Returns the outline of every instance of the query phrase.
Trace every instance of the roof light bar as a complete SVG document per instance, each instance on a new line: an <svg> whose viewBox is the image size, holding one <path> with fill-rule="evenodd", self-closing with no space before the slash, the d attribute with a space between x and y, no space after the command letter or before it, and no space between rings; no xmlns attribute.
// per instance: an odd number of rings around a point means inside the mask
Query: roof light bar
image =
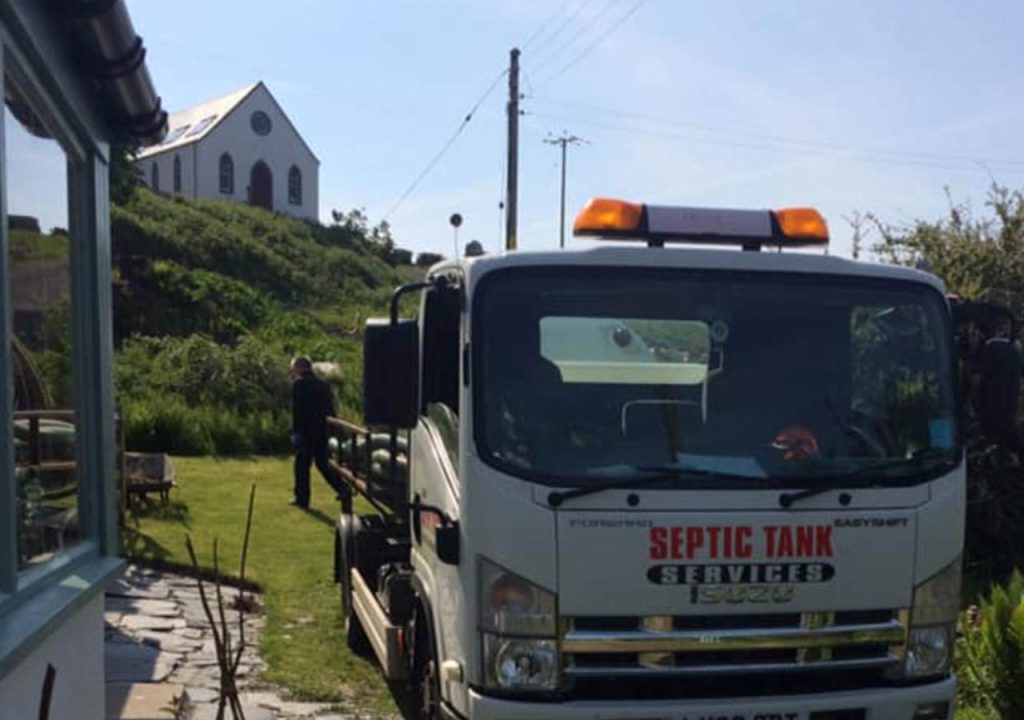
<svg viewBox="0 0 1024 720"><path fill-rule="evenodd" d="M644 205L606 198L592 198L579 213L574 223L574 235L628 234L634 233L640 230L644 211Z"/></svg>
<svg viewBox="0 0 1024 720"><path fill-rule="evenodd" d="M578 236L594 236L645 241L654 247L669 242L681 242L703 244L739 245L747 248L756 248L763 244L790 247L828 245L828 229L824 218L813 208L792 208L776 210L739 210L646 205L605 198L596 198L589 201L576 217L573 233Z"/></svg>

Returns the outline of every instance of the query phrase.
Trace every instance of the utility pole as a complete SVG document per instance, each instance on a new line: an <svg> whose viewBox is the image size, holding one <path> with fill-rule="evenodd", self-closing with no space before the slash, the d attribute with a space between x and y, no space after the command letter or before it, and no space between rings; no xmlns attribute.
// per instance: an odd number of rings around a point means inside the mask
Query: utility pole
<svg viewBox="0 0 1024 720"><path fill-rule="evenodd" d="M561 146L561 198L560 221L560 248L564 250L565 244L565 216L566 194L566 171L567 145L577 145L585 142L581 137L567 135L565 130L560 137L549 137L543 141L548 144Z"/></svg>
<svg viewBox="0 0 1024 720"><path fill-rule="evenodd" d="M509 86L509 100L507 106L508 125L507 156L506 219L506 250L515 250L517 246L517 192L518 170L518 132L519 110L519 60L520 52L519 48L513 48L510 53Z"/></svg>

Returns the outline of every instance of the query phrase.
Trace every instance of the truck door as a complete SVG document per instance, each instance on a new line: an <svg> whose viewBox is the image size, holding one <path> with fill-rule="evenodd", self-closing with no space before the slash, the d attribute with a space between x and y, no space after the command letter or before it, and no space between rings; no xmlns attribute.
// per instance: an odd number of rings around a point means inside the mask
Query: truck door
<svg viewBox="0 0 1024 720"><path fill-rule="evenodd" d="M459 517L459 446L459 402L462 341L460 289L450 283L427 291L423 299L421 317L421 392L420 417L411 444L409 500L411 504L422 503L442 511L448 518L455 519ZM414 526L410 559L420 586L417 591L426 604L435 641L438 664L447 657L460 657L455 622L462 605L458 588L458 567L442 562L437 554L436 531L441 520L436 511L423 510ZM442 698L450 696L442 681Z"/></svg>

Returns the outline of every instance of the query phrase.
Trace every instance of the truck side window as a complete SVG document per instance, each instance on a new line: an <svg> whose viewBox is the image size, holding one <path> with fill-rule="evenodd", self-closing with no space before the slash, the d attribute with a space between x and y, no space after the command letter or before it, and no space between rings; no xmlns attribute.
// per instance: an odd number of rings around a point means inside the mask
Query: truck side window
<svg viewBox="0 0 1024 720"><path fill-rule="evenodd" d="M461 360L460 321L460 303L459 290L454 288L428 290L425 302L423 327L422 412L432 423L439 433L454 467L457 467L458 443L459 372Z"/></svg>

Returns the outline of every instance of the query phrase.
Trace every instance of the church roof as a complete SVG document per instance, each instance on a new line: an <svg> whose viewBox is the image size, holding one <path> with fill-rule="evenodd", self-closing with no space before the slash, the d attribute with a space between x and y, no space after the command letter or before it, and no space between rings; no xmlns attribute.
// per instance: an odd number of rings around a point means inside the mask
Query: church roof
<svg viewBox="0 0 1024 720"><path fill-rule="evenodd" d="M232 111L246 99L261 83L255 83L235 91L227 95L173 114L168 119L169 132L161 144L142 149L137 157L141 159L192 144L204 138Z"/></svg>

